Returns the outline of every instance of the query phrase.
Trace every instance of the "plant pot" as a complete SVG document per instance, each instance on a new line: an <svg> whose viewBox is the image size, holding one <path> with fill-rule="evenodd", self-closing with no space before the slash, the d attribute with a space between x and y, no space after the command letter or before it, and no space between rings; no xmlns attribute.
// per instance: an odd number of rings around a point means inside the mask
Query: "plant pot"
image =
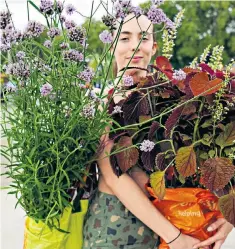
<svg viewBox="0 0 235 249"><path fill-rule="evenodd" d="M208 232L207 229L209 225L219 218L222 218L223 216L218 207L218 198L214 194L207 190L200 188L186 188L166 189L166 193L163 200L159 200L151 187L147 186L147 189L150 194L152 198L152 202L161 213L174 225L183 233L196 238L200 240L204 240L212 236L216 232ZM163 239L161 239L161 243L158 249L169 249L169 247Z"/></svg>
<svg viewBox="0 0 235 249"><path fill-rule="evenodd" d="M27 217L25 222L24 245L23 249L81 249L83 241L83 225L84 217L87 211L88 205L88 200L81 200L81 212L72 213L72 208L70 207L66 208L60 220L60 229L61 229L69 233L61 232L54 228L50 229L45 223L41 222L37 222L31 218Z"/></svg>

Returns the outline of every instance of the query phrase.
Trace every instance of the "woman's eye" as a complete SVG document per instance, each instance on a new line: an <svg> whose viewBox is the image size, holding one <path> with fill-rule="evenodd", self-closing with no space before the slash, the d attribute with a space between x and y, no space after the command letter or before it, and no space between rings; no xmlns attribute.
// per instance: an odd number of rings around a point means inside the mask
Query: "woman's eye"
<svg viewBox="0 0 235 249"><path fill-rule="evenodd" d="M143 37L143 40L148 40L148 38L147 37Z"/></svg>
<svg viewBox="0 0 235 249"><path fill-rule="evenodd" d="M127 38L122 38L119 40L126 41L129 39Z"/></svg>

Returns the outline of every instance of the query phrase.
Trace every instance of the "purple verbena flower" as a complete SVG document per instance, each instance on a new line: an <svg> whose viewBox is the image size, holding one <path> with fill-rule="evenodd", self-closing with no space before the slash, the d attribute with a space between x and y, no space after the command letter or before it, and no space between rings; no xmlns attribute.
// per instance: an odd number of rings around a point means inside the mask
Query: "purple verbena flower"
<svg viewBox="0 0 235 249"><path fill-rule="evenodd" d="M50 40L46 40L43 45L48 48L51 48L52 46L52 44Z"/></svg>
<svg viewBox="0 0 235 249"><path fill-rule="evenodd" d="M112 43L113 40L112 35L108 30L103 30L105 31L102 31L99 35L100 40L104 43L107 44Z"/></svg>
<svg viewBox="0 0 235 249"><path fill-rule="evenodd" d="M134 84L133 77L128 75L124 75L123 78L123 82L124 86L128 87L133 85Z"/></svg>
<svg viewBox="0 0 235 249"><path fill-rule="evenodd" d="M13 75L13 76L25 79L29 77L30 75L30 71L28 65L27 65L22 61L21 60L15 63L9 64L6 67L6 74Z"/></svg>
<svg viewBox="0 0 235 249"><path fill-rule="evenodd" d="M117 104L114 108L113 112L112 113L112 114L116 114L124 112L121 110L122 107L118 105Z"/></svg>
<svg viewBox="0 0 235 249"><path fill-rule="evenodd" d="M0 43L0 51L5 52L10 51L11 47L9 43L8 44Z"/></svg>
<svg viewBox="0 0 235 249"><path fill-rule="evenodd" d="M77 75L78 78L84 80L86 82L90 83L92 79L94 76L94 72L91 68L87 67L84 71L80 72L81 73Z"/></svg>
<svg viewBox="0 0 235 249"><path fill-rule="evenodd" d="M10 24L11 19L11 15L9 11L1 11L0 14L0 29L5 29L8 24Z"/></svg>
<svg viewBox="0 0 235 249"><path fill-rule="evenodd" d="M152 0L152 4L159 6L164 3L165 0Z"/></svg>
<svg viewBox="0 0 235 249"><path fill-rule="evenodd" d="M66 17L62 15L61 14L59 18L60 20L60 21L62 24L66 22Z"/></svg>
<svg viewBox="0 0 235 249"><path fill-rule="evenodd" d="M175 23L168 18L167 18L165 22L165 26L167 30L168 29L174 30L175 28Z"/></svg>
<svg viewBox="0 0 235 249"><path fill-rule="evenodd" d="M52 85L48 83L47 83L43 85L40 90L42 96L44 96L44 97L49 95L52 91L53 89Z"/></svg>
<svg viewBox="0 0 235 249"><path fill-rule="evenodd" d="M17 88L12 82L8 82L7 84L6 82L5 89L9 92L16 92Z"/></svg>
<svg viewBox="0 0 235 249"><path fill-rule="evenodd" d="M143 14L143 10L138 6L135 7L134 8L133 6L132 11L135 15L137 17L141 16Z"/></svg>
<svg viewBox="0 0 235 249"><path fill-rule="evenodd" d="M151 152L153 149L155 145L155 143L149 140L145 140L141 143L140 148L140 150L146 152Z"/></svg>
<svg viewBox="0 0 235 249"><path fill-rule="evenodd" d="M43 32L45 27L42 24L35 21L29 21L29 22L25 31L25 37L31 38L34 37L39 37L42 32Z"/></svg>
<svg viewBox="0 0 235 249"><path fill-rule="evenodd" d="M66 30L67 29L69 30L76 27L76 23L72 20L66 20L65 23Z"/></svg>
<svg viewBox="0 0 235 249"><path fill-rule="evenodd" d="M56 3L55 10L57 13L62 13L63 9L63 3L61 1L57 1Z"/></svg>
<svg viewBox="0 0 235 249"><path fill-rule="evenodd" d="M95 113L95 109L94 106L90 105L92 104L88 104L85 106L84 107L82 111L82 114L84 117L89 119L94 117Z"/></svg>
<svg viewBox="0 0 235 249"><path fill-rule="evenodd" d="M63 56L64 54L64 59L67 60L76 61L74 62L79 62L83 61L84 57L82 53L74 49L71 49L67 51L64 51Z"/></svg>
<svg viewBox="0 0 235 249"><path fill-rule="evenodd" d="M71 42L72 41L76 41L80 43L81 44L85 43L84 42L85 37L86 39L85 35L86 37L86 32L85 28L81 27L75 27L68 30L68 36Z"/></svg>
<svg viewBox="0 0 235 249"><path fill-rule="evenodd" d="M180 80L178 81L186 79L187 74L181 69L179 70L174 70L173 77L172 78L176 80Z"/></svg>
<svg viewBox="0 0 235 249"><path fill-rule="evenodd" d="M149 10L147 14L148 19L153 23L156 24L161 24L161 23L166 21L167 18L165 14L162 9L156 7L152 5Z"/></svg>
<svg viewBox="0 0 235 249"><path fill-rule="evenodd" d="M114 17L110 15L106 15L102 17L102 22L111 30L115 29L115 26L114 28L115 24L115 20L116 21Z"/></svg>
<svg viewBox="0 0 235 249"><path fill-rule="evenodd" d="M66 7L66 12L68 15L72 15L76 10L76 9L72 4L68 4Z"/></svg>
<svg viewBox="0 0 235 249"><path fill-rule="evenodd" d="M53 39L54 37L60 35L60 29L55 27L52 27L52 29L51 27L47 33L48 36Z"/></svg>
<svg viewBox="0 0 235 249"><path fill-rule="evenodd" d="M51 0L41 0L40 7L41 12L45 13L43 14L47 14L49 15L53 14L53 10L54 4Z"/></svg>
<svg viewBox="0 0 235 249"><path fill-rule="evenodd" d="M23 60L21 59L25 58L25 52L21 51L18 51L16 54L16 56L18 60Z"/></svg>
<svg viewBox="0 0 235 249"><path fill-rule="evenodd" d="M60 48L63 49L67 49L69 47L68 43L63 42L63 43L60 44Z"/></svg>

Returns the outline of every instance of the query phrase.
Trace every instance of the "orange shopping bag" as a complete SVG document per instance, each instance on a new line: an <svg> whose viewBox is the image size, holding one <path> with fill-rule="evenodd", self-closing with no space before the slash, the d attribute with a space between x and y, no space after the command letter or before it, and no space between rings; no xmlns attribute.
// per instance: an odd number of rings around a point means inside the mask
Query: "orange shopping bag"
<svg viewBox="0 0 235 249"><path fill-rule="evenodd" d="M223 216L218 207L218 198L214 194L207 190L200 188L186 188L166 189L166 194L163 200L159 200L150 186L145 186L153 199L153 203L160 212L174 225L183 233L198 239L202 241L212 236L216 232L208 232L207 229L209 225L219 218L222 218ZM158 249L169 249L169 247L163 239L161 239L161 243Z"/></svg>

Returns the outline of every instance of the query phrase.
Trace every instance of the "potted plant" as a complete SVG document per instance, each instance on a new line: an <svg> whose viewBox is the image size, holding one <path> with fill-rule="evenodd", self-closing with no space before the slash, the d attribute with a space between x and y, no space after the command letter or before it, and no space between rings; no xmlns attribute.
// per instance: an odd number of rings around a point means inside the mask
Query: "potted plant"
<svg viewBox="0 0 235 249"><path fill-rule="evenodd" d="M133 81L130 76L123 78L123 87L118 90L124 97L117 103L111 102L109 111L115 121L113 125L115 131L112 135L116 142L111 156L113 170L118 175L130 171L135 164L150 173L150 180L146 187L151 195L151 199L158 209L174 224L185 233L201 239L207 239L211 234L205 230L213 220L219 217L224 217L235 226L234 220L235 210L233 210L235 178L235 95L234 74L230 73L232 63L221 69L221 61L223 48L217 46L213 48L209 57L210 47L204 50L200 62L195 61L189 66L179 70L174 70L168 59L163 56L157 57L155 63L152 67L156 71L146 77ZM163 241L160 248L169 248Z"/></svg>
<svg viewBox="0 0 235 249"><path fill-rule="evenodd" d="M2 137L6 137L8 144L1 151L1 155L7 159L7 170L5 174L12 179L10 194L14 194L27 216L25 227L25 249L35 248L37 244L44 248L78 248L82 246L82 230L83 218L88 205L88 200L83 200L83 196L91 190L92 186L85 183L94 162L100 138L109 122L110 118L107 114L103 100L105 93L96 94L93 90L96 81L101 81L103 88L106 86L104 80L105 74L98 76L94 70L88 66L89 56L86 52L87 40L90 32L64 16L64 12L70 15L77 10L71 5L65 5L60 1L42 1L38 7L32 1L27 1L28 10L32 6L45 17L47 26L31 20L23 32L15 29L9 9L1 12L1 49L5 62L1 69L10 77L11 83L6 85L4 97L6 103L2 105L3 115L1 124L2 128Z"/></svg>

